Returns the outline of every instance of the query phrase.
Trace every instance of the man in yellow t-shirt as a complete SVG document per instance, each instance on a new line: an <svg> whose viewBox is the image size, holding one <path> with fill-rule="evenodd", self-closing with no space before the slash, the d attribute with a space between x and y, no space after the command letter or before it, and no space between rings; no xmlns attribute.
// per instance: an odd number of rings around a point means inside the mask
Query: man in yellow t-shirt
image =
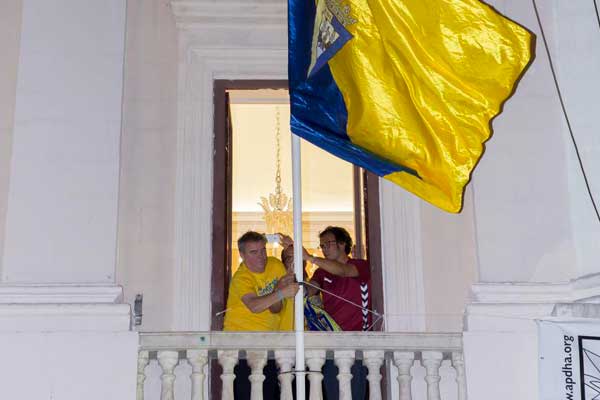
<svg viewBox="0 0 600 400"><path fill-rule="evenodd" d="M268 331L289 330L293 329L293 318L289 318L293 311L293 299L299 289L299 285L295 282L294 275L287 272L281 261L273 257L266 257L266 240L265 236L256 232L249 231L238 239L238 248L243 261L231 280L224 323L224 331ZM234 382L234 399L239 400L250 400L251 386L248 378L250 370L245 360L240 360L234 371L236 378ZM263 399L279 398L279 390L277 382L277 368L273 360L269 360L263 371L266 377L263 387Z"/></svg>
<svg viewBox="0 0 600 400"><path fill-rule="evenodd" d="M294 279L294 275L287 272L283 264L276 258L266 256L266 240L264 235L250 231L240 237L238 241L238 248L243 261L231 280L230 288L227 303L227 311L224 322L224 331L268 331L289 330L293 328L293 319L287 317L289 313L293 311L293 299L299 288Z"/></svg>

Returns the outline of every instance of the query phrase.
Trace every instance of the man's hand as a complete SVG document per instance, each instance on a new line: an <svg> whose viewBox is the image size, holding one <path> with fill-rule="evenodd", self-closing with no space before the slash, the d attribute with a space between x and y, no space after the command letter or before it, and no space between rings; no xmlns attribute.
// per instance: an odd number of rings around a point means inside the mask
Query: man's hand
<svg viewBox="0 0 600 400"><path fill-rule="evenodd" d="M278 300L268 308L273 313L277 313L281 311L283 305L281 299L286 298L294 297L299 289L299 285L295 282L295 276L292 271L282 276L278 281L273 294L277 296Z"/></svg>
<svg viewBox="0 0 600 400"><path fill-rule="evenodd" d="M288 272L288 273L282 276L278 281L276 287L276 289L282 289L290 284L295 282L295 276L293 272Z"/></svg>
<svg viewBox="0 0 600 400"><path fill-rule="evenodd" d="M293 240L290 236L280 233L277 234L280 236L280 240L283 247L285 248L291 245L293 245Z"/></svg>
<svg viewBox="0 0 600 400"><path fill-rule="evenodd" d="M299 290L299 285L297 282L293 282L280 289L282 296L286 298L292 298L296 295Z"/></svg>
<svg viewBox="0 0 600 400"><path fill-rule="evenodd" d="M285 274L278 282L274 291L267 295L259 296L254 293L249 293L241 297L242 301L251 312L255 313L259 313L267 309L273 313L277 313L281 311L283 303L281 300L284 298L293 298L299 290L299 284L293 280L293 274Z"/></svg>
<svg viewBox="0 0 600 400"><path fill-rule="evenodd" d="M293 298L299 290L299 285L296 281L296 278L293 272L289 272L280 278L276 286L276 290L281 291L281 296L287 298Z"/></svg>
<svg viewBox="0 0 600 400"><path fill-rule="evenodd" d="M313 258L314 258L303 246L302 251L302 256L303 260L308 261L310 261L312 264L313 262Z"/></svg>

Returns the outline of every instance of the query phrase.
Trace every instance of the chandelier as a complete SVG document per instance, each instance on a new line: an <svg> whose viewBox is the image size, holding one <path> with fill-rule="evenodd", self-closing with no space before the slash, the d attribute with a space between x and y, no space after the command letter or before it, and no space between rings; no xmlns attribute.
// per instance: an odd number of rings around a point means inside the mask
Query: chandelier
<svg viewBox="0 0 600 400"><path fill-rule="evenodd" d="M263 216L266 226L266 232L271 233L282 233L290 236L293 228L292 202L292 198L283 192L281 186L281 145L280 140L281 134L280 111L279 107L276 107L275 133L276 145L276 162L275 185L274 193L270 193L267 197L261 196L261 200L259 204L262 208L264 212Z"/></svg>

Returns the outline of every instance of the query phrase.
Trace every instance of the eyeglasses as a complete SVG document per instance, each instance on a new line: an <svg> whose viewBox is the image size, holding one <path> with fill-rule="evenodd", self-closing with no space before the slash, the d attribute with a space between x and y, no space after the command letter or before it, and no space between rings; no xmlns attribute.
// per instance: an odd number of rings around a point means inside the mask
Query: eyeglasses
<svg viewBox="0 0 600 400"><path fill-rule="evenodd" d="M333 246L337 245L337 241L336 240L332 240L320 244L319 247L321 249L325 249L330 247Z"/></svg>

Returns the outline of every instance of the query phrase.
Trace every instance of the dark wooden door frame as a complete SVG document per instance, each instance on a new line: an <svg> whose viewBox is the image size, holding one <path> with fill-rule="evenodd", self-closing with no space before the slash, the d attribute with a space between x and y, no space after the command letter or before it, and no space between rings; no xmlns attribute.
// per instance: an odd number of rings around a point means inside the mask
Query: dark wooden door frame
<svg viewBox="0 0 600 400"><path fill-rule="evenodd" d="M227 90L278 89L288 89L288 82L284 80L214 80L214 158L213 162L212 263L211 288L211 330L223 330L223 316L215 316L215 313L225 309L230 277L231 253L231 189L232 181L231 172L232 146L231 129L227 94ZM363 170L363 192L367 243L365 243L366 253L371 265L372 279L372 288L371 292L373 309L380 313L384 313L383 283L380 228L379 189L379 177ZM380 324L375 329L380 329L384 325ZM360 231L355 234L360 236Z"/></svg>
<svg viewBox="0 0 600 400"><path fill-rule="evenodd" d="M383 287L383 271L381 241L381 228L379 198L379 177L373 173L363 170L363 189L365 217L366 245L367 258L371 267L371 293L372 309L382 315L385 311ZM374 326L372 330L383 330L384 326L383 320Z"/></svg>
<svg viewBox="0 0 600 400"><path fill-rule="evenodd" d="M288 84L286 80L214 80L214 129L213 144L214 148L213 169L212 238L211 308L211 330L220 331L223 327L223 315L215 316L215 312L225 310L231 272L231 192L232 182L231 169L232 151L231 124L228 107L227 90L278 89L288 89Z"/></svg>
<svg viewBox="0 0 600 400"><path fill-rule="evenodd" d="M232 153L231 120L228 108L228 90L277 89L288 89L288 82L283 80L215 80L213 88L214 103L213 162L212 240L211 308L211 330L220 331L223 327L223 315L215 316L215 313L225 309L231 271L231 192L232 184L231 167ZM380 227L379 192L379 179L376 175L363 171L363 192L366 232L366 254L371 266L371 292L373 309L380 313L384 313L383 282ZM221 387L219 377L221 368L216 359L211 359L210 398L221 398ZM379 324L373 328L381 331L383 324ZM360 236L362 232L358 231L355 236ZM360 197L355 192L355 199Z"/></svg>
<svg viewBox="0 0 600 400"><path fill-rule="evenodd" d="M225 309L229 287L231 259L231 193L232 183L231 162L233 153L231 131L231 120L228 109L229 103L227 90L246 89L288 89L287 81L271 80L214 80L213 85L214 119L213 146L213 191L212 214L212 252L211 295L211 330L220 331L223 327L223 315L218 316L214 314ZM220 376L222 369L217 360L213 358L210 363L210 379L209 386L210 398L217 399L222 397Z"/></svg>

